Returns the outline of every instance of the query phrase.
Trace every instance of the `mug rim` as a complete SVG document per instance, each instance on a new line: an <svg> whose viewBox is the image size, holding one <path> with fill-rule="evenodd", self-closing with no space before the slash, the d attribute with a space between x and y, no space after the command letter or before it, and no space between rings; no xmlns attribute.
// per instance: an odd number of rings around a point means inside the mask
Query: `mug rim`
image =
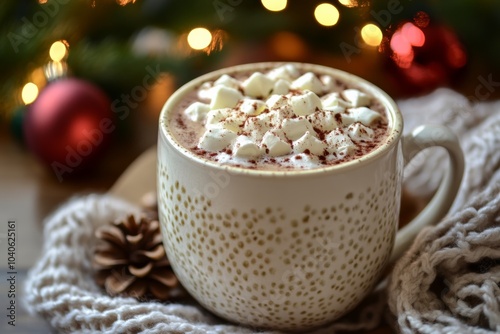
<svg viewBox="0 0 500 334"><path fill-rule="evenodd" d="M191 162L233 174L239 174L253 176L269 176L274 177L278 176L297 177L329 173L341 173L370 164L392 150L394 146L398 143L403 131L403 118L395 101L384 91L374 84L358 76L345 71L323 65L298 62L271 61L267 62L246 63L223 68L206 73L191 80L180 87L170 96L164 104L159 116L159 132L160 140L165 140L174 147L176 152ZM169 127L170 117L176 106L184 96L196 89L204 82L215 80L223 74L232 74L240 72L259 71L276 67L288 64L297 66L303 71L313 71L317 73L330 75L352 85L362 88L383 104L386 109L389 133L385 139L373 150L359 158L337 164L304 169L265 170L242 167L219 163L199 156L178 142ZM161 149L161 142L158 142L158 149Z"/></svg>

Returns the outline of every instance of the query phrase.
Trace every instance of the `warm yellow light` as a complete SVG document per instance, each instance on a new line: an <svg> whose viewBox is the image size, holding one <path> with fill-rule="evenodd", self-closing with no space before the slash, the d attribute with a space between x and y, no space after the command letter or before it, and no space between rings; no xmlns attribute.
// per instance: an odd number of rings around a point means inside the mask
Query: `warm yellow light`
<svg viewBox="0 0 500 334"><path fill-rule="evenodd" d="M50 58L54 61L58 62L62 60L66 57L67 53L67 48L65 44L61 41L55 41L51 46L49 52Z"/></svg>
<svg viewBox="0 0 500 334"><path fill-rule="evenodd" d="M208 30L204 28L196 28L192 30L188 33L187 40L190 47L196 50L201 50L209 46L212 40L212 35L209 30Z"/></svg>
<svg viewBox="0 0 500 334"><path fill-rule="evenodd" d="M305 42L297 35L293 33L284 31L277 33L271 37L270 47L279 58L286 60L293 60L298 61L306 57L308 52L307 46Z"/></svg>
<svg viewBox="0 0 500 334"><path fill-rule="evenodd" d="M262 3L265 8L270 11L280 11L285 9L287 5L287 0L261 0Z"/></svg>
<svg viewBox="0 0 500 334"><path fill-rule="evenodd" d="M367 45L374 46L379 46L382 41L383 35L381 29L377 26L373 24L369 23L364 26L361 30L361 36L363 40Z"/></svg>
<svg viewBox="0 0 500 334"><path fill-rule="evenodd" d="M47 80L46 79L44 72L43 67L39 67L34 70L33 71L30 76L29 80L39 87L41 88L44 86L45 86Z"/></svg>
<svg viewBox="0 0 500 334"><path fill-rule="evenodd" d="M347 7L351 8L357 6L358 4L356 0L339 0L339 3Z"/></svg>
<svg viewBox="0 0 500 334"><path fill-rule="evenodd" d="M124 6L130 3L133 3L131 4L135 3L136 0L116 0L116 1L119 5Z"/></svg>
<svg viewBox="0 0 500 334"><path fill-rule="evenodd" d="M23 101L26 105L32 103L37 98L38 94L38 87L34 83L30 82L23 87L21 96Z"/></svg>
<svg viewBox="0 0 500 334"><path fill-rule="evenodd" d="M314 12L314 15L316 19L321 25L326 26L332 26L336 24L338 22L339 18L339 12L336 7L328 3L324 3L317 6Z"/></svg>

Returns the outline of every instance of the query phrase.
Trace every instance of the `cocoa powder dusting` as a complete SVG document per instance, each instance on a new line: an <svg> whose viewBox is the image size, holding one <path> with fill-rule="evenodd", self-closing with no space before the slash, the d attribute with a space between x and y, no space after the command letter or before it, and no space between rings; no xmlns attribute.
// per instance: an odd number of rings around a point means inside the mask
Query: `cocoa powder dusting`
<svg viewBox="0 0 500 334"><path fill-rule="evenodd" d="M219 152L209 152L197 147L199 139L203 133L204 129L204 125L199 122L194 122L184 115L184 111L193 101L200 101L204 103L210 103L206 99L202 99L198 97L197 91L193 91L184 98L177 106L170 120L170 126L175 136L181 144L190 149L190 151L197 155L212 161L219 161L218 156ZM386 139L388 132L388 128L386 110L385 106L376 98L371 98L369 108L382 114L382 120L377 124L370 126L374 131L374 141L353 141L356 146L354 154L346 156L340 152L331 152L330 148L325 149L320 155L314 155L307 148L303 153L314 158L316 156L320 165L337 165L347 161L360 158L378 147ZM294 167L290 157L279 157L279 159L267 156L264 156L258 160L252 159L243 164L234 162L233 166L252 169L302 169L305 167ZM348 85L340 80L334 78L335 84L332 90L326 93L336 92L340 93L341 98L345 99L341 91L350 88L360 89L352 85ZM329 131L323 131L317 126L312 128L318 139L326 143L326 138ZM251 134L244 130L245 124L238 124L239 128L238 135L243 135L250 136ZM343 119L341 113L335 113L334 118L337 123L342 124ZM252 73L243 73L232 77L242 80ZM302 90L292 89L289 93L293 96L303 94ZM234 153L229 147L221 151L229 156ZM344 128L340 127L335 130L340 134L345 134ZM293 159L300 160L304 160L302 155L295 155ZM291 145L293 145L293 141L287 138L282 138ZM265 108L261 114L270 113L269 109ZM270 149L264 146L263 149L269 155ZM244 95L244 91L241 86L237 89ZM255 110L258 104L255 103L251 105ZM277 129L283 129L280 124ZM290 117L297 118L297 114ZM362 134L367 131L361 129ZM239 108L241 100L236 107ZM319 74L315 74L319 79ZM317 107L316 112L320 112ZM267 125L271 127L272 123Z"/></svg>
<svg viewBox="0 0 500 334"><path fill-rule="evenodd" d="M334 117L335 117L335 119L339 124L342 123L342 115L340 113L336 113Z"/></svg>

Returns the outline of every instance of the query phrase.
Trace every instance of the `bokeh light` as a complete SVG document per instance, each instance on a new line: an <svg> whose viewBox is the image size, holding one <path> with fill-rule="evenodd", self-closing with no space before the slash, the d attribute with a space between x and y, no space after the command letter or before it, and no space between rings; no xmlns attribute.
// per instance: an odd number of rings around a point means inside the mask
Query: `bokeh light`
<svg viewBox="0 0 500 334"><path fill-rule="evenodd" d="M415 46L420 47L424 45L425 41L425 36L422 30L416 26L412 23L408 22L409 23L406 23L402 26L401 31L407 41L413 46Z"/></svg>
<svg viewBox="0 0 500 334"><path fill-rule="evenodd" d="M26 84L25 84L22 90L21 96L23 101L26 105L31 103L34 102L37 97L39 92L38 87L38 86L31 82L30 82Z"/></svg>
<svg viewBox="0 0 500 334"><path fill-rule="evenodd" d="M382 42L383 36L381 29L377 26L375 24L369 23L364 26L361 30L361 36L363 40L367 45L374 46L378 46Z"/></svg>
<svg viewBox="0 0 500 334"><path fill-rule="evenodd" d="M270 47L277 57L284 60L288 60L299 61L307 56L308 50L307 44L302 40L300 36L291 32L283 31L275 34L270 40Z"/></svg>
<svg viewBox="0 0 500 334"><path fill-rule="evenodd" d="M392 35L390 42L390 46L393 52L393 59L398 66L402 68L409 68L414 58L414 54L412 46L408 40L405 37L399 29Z"/></svg>
<svg viewBox="0 0 500 334"><path fill-rule="evenodd" d="M133 3L131 4L135 3L136 0L116 0L116 1L119 5L124 6L130 3Z"/></svg>
<svg viewBox="0 0 500 334"><path fill-rule="evenodd" d="M339 0L339 3L345 6L346 7L350 8L355 7L358 5L357 0Z"/></svg>
<svg viewBox="0 0 500 334"><path fill-rule="evenodd" d="M281 11L285 9L287 5L287 0L261 0L262 3L265 8L270 11Z"/></svg>
<svg viewBox="0 0 500 334"><path fill-rule="evenodd" d="M337 8L331 4L327 3L322 3L315 8L314 15L316 19L321 25L326 26L332 26L336 24L338 22L340 14Z"/></svg>
<svg viewBox="0 0 500 334"><path fill-rule="evenodd" d="M188 43L191 48L197 50L201 50L209 46L212 40L212 35L208 29L204 28L196 28L192 30L188 33L187 39Z"/></svg>
<svg viewBox="0 0 500 334"><path fill-rule="evenodd" d="M42 88L46 85L46 82L47 80L45 76L43 67L39 67L35 69L34 69L29 78L30 82L34 83L37 87Z"/></svg>
<svg viewBox="0 0 500 334"><path fill-rule="evenodd" d="M411 22L407 22L396 31L392 36L390 40L390 46L393 53L393 59L398 66L402 68L410 68L415 56L414 52L413 47L422 47L425 43L426 38L422 30Z"/></svg>
<svg viewBox="0 0 500 334"><path fill-rule="evenodd" d="M430 22L430 18L428 14L426 12L420 11L416 13L414 17L414 21L417 26L421 28L424 28L428 26Z"/></svg>
<svg viewBox="0 0 500 334"><path fill-rule="evenodd" d="M66 57L67 53L67 48L66 44L62 41L55 41L51 46L49 51L49 55L52 60L58 62L62 60Z"/></svg>

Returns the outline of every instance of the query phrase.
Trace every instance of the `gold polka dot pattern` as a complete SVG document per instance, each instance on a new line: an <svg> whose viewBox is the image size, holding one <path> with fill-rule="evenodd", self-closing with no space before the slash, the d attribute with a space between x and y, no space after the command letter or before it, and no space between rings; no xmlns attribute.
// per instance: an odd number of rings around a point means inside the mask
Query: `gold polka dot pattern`
<svg viewBox="0 0 500 334"><path fill-rule="evenodd" d="M281 329L297 329L321 325L353 308L376 282L389 257L395 235L399 201L386 201L387 196L399 198L398 175L394 173L361 192L346 192L343 201L338 201L327 207L317 207L312 203L304 203L300 215L290 216L283 207L258 207L243 211L236 207L221 213L215 204L215 200L192 191L169 175L165 165L160 162L158 166L160 178L159 185L160 220L166 250L175 271L184 287L206 308L219 315L237 322L267 327L270 323Z"/></svg>

